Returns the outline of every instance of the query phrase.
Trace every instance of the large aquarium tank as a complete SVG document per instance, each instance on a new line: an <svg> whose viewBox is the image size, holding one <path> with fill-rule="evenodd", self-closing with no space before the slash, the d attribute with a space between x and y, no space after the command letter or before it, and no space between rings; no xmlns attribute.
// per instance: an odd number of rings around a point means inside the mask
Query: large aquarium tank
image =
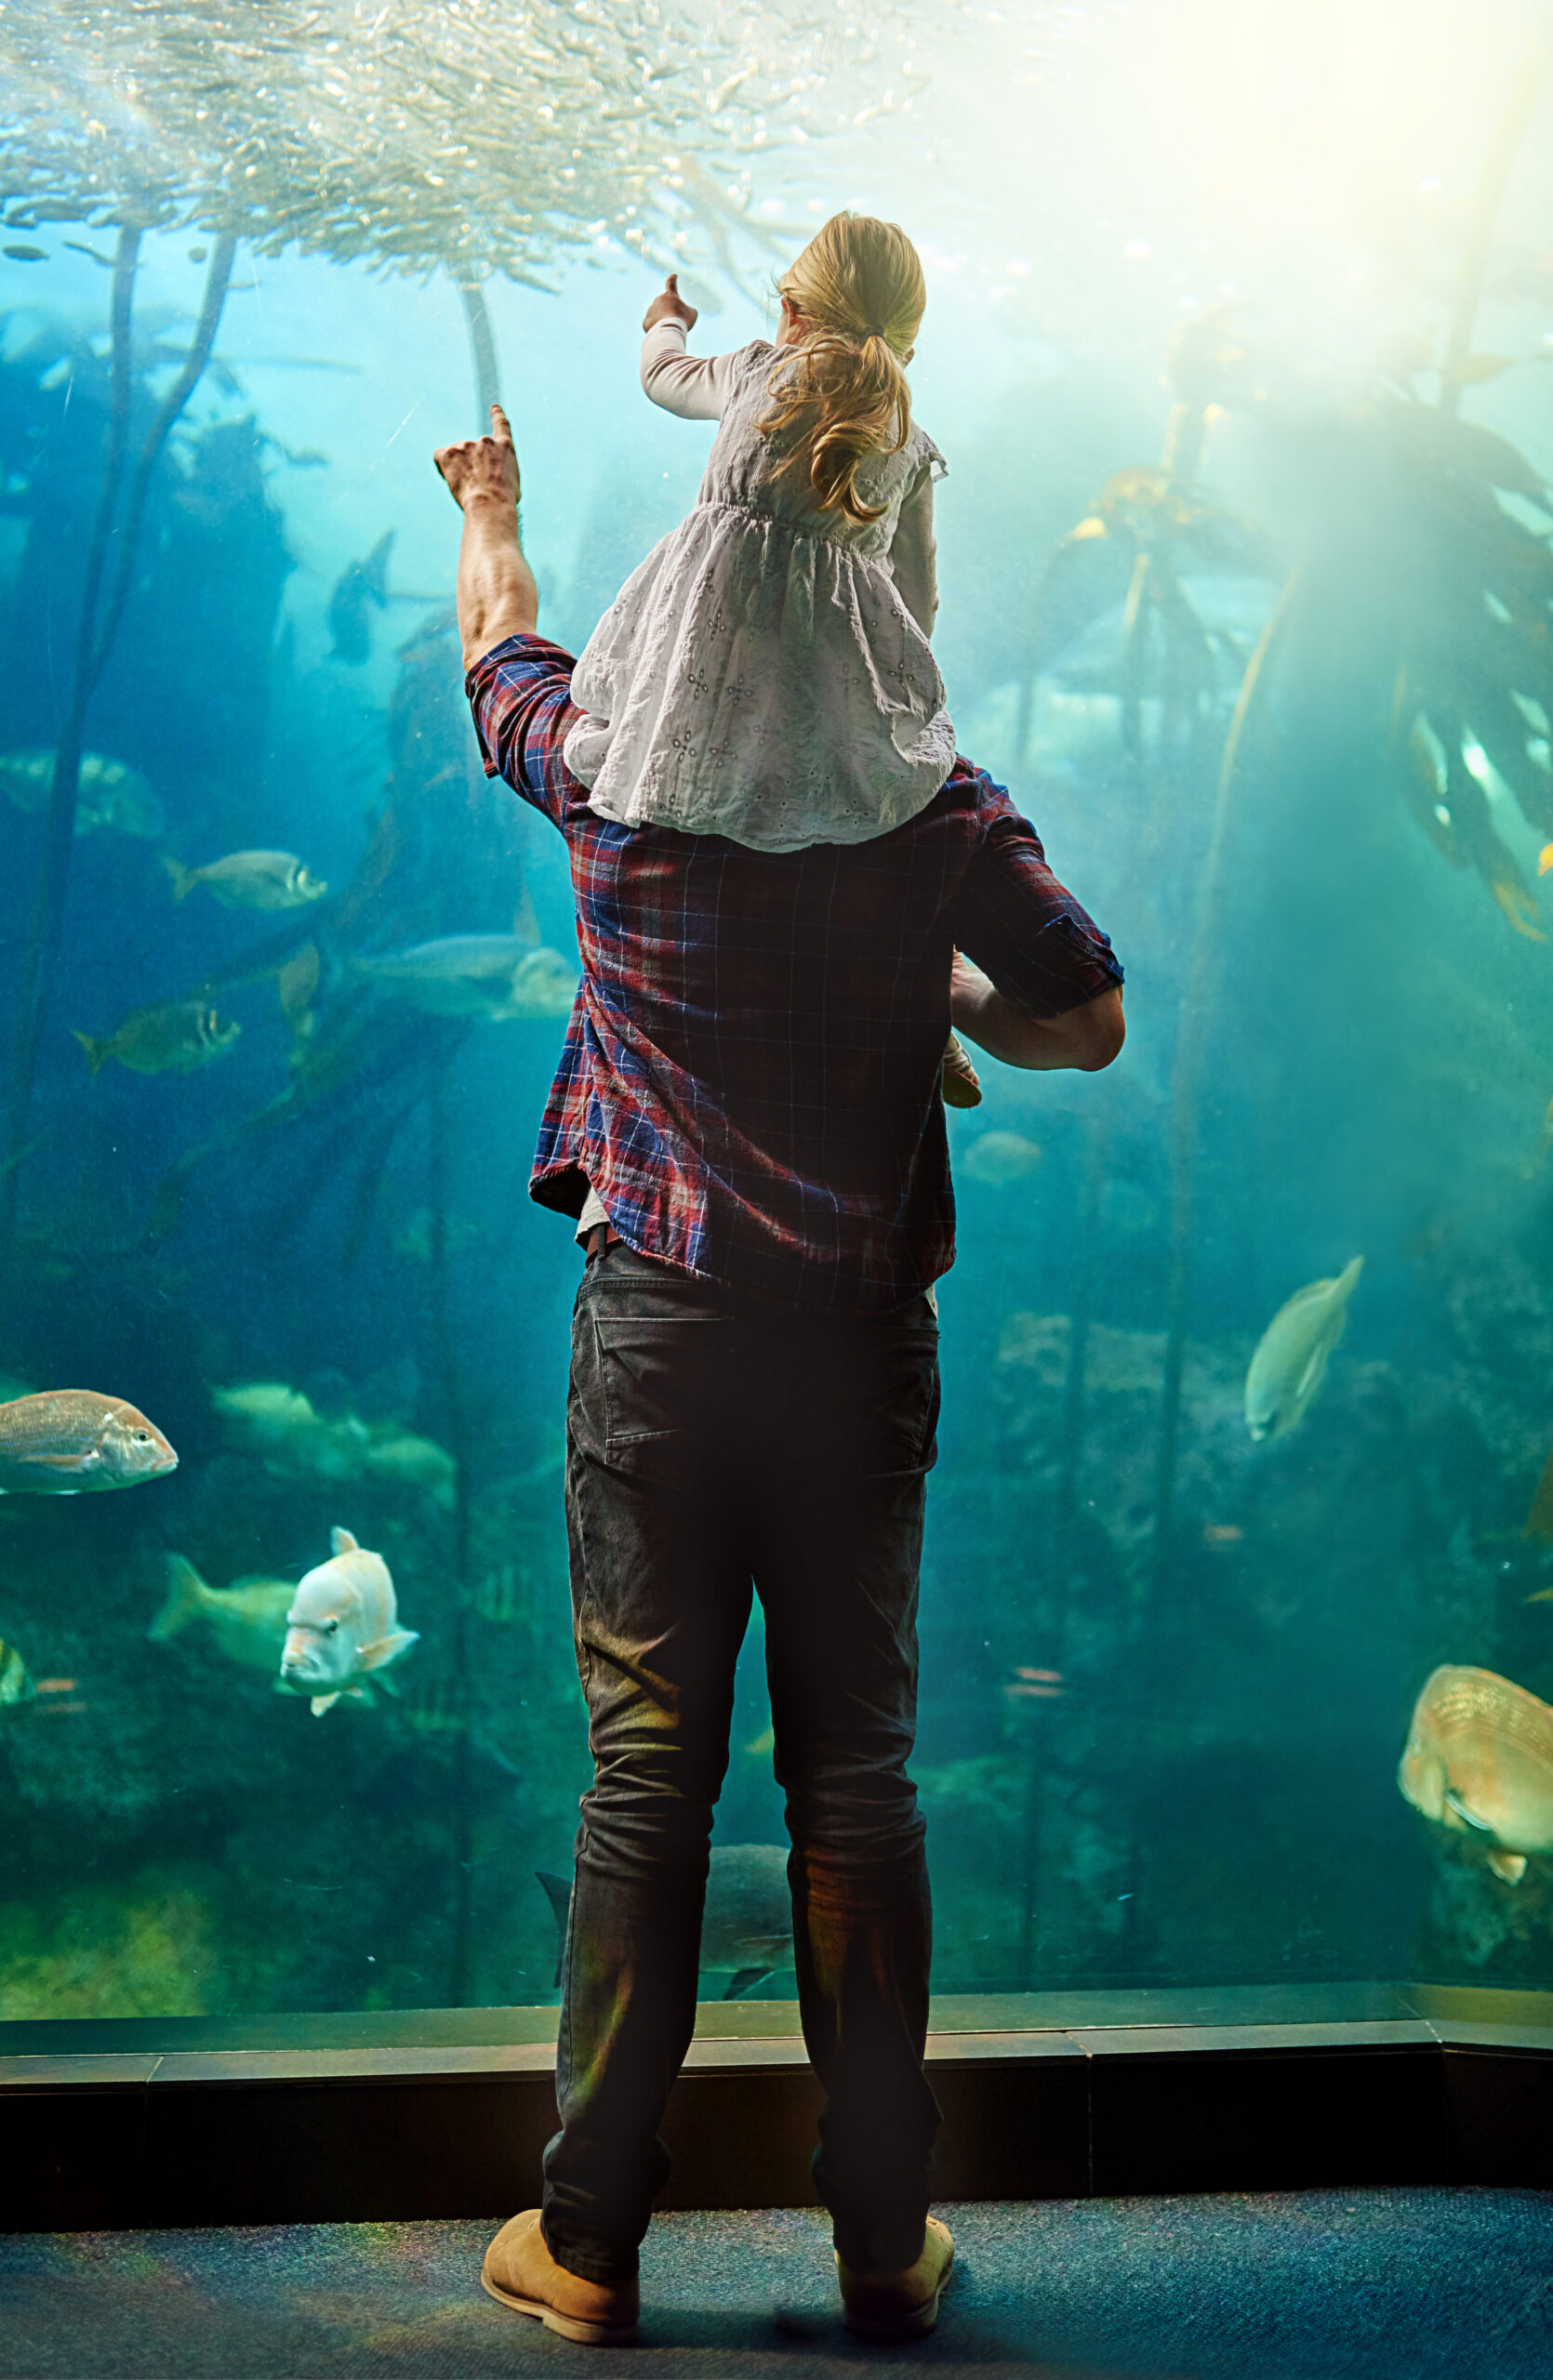
<svg viewBox="0 0 1553 2380"><path fill-rule="evenodd" d="M1010 787L1128 968L1129 1042L1102 1077L984 1071L984 1104L950 1117L960 1256L941 1288L945 1409L924 1566L919 1784L928 1817L942 1994L1394 1980L1553 1986L1553 46L1531 0L1073 0L1063 6L853 0L209 0L81 9L7 0L0 50L0 2019L540 2005L551 2000L587 1738L572 1649L561 1480L569 1311L581 1264L566 1223L528 1201L528 1161L577 974L563 844L480 767L451 608L458 520L430 458L500 393L514 425L544 633L576 652L628 573L693 501L711 430L653 411L636 378L643 308L675 269L709 353L772 330L775 274L841 205L902 221L929 284L913 402L950 466L938 496L939 654L961 749ZM757 1615L742 1658L700 1991L791 1999L780 1896L782 1829ZM280 1679L285 1610L350 1540L367 1552L378 1652L332 1699Z"/></svg>

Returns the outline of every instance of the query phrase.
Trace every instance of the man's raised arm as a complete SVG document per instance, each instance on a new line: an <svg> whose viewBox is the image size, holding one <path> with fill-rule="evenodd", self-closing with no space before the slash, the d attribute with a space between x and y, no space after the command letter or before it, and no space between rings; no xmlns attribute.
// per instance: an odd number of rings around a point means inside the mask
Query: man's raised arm
<svg viewBox="0 0 1553 2380"><path fill-rule="evenodd" d="M464 515L456 598L465 668L508 638L536 631L538 607L538 588L522 549L517 509L521 494L520 474L509 421L499 404L491 404L492 435L455 443L437 451L433 461Z"/></svg>

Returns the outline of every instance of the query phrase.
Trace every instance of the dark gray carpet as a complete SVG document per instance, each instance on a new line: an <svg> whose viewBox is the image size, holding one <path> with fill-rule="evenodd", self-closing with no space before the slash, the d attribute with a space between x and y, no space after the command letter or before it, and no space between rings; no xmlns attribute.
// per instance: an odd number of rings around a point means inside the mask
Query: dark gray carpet
<svg viewBox="0 0 1553 2380"><path fill-rule="evenodd" d="M644 2339L633 2354L667 2380L812 2380L865 2366L989 2375L1016 2371L1068 2380L1145 2374L1200 2380L1546 2380L1553 2374L1553 2194L1440 2189L949 2207L962 2259L936 2335L914 2347L876 2349L850 2341L839 2324L821 2217L798 2212L660 2217L644 2255ZM0 2238L0 2373L21 2380L325 2380L336 2373L472 2380L611 2367L607 2354L571 2346L485 2299L475 2279L490 2225L423 2224Z"/></svg>

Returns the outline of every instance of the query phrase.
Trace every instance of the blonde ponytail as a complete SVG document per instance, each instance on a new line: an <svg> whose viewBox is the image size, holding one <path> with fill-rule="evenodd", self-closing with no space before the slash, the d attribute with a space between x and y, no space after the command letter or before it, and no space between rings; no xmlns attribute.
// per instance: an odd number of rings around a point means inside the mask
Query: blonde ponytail
<svg viewBox="0 0 1553 2380"><path fill-rule="evenodd" d="M883 508L868 508L856 491L857 473L869 456L900 452L910 434L910 398L904 370L925 309L925 285L918 254L899 226L843 213L825 224L777 285L806 327L774 376L775 406L759 427L767 438L793 433L784 469L811 486L820 511L838 510L860 525L880 517Z"/></svg>

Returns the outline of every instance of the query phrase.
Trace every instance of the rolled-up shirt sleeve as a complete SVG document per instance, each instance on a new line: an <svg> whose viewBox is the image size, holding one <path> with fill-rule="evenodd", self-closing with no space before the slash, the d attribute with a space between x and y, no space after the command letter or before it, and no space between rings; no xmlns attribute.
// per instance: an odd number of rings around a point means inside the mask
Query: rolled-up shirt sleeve
<svg viewBox="0 0 1553 2380"><path fill-rule="evenodd" d="M1122 984L1124 975L1108 939L1048 866L1039 835L1004 792L989 782L990 824L954 903L952 924L955 945L990 979L997 990L1034 1017L1053 1018L1096 998Z"/></svg>
<svg viewBox="0 0 1553 2380"><path fill-rule="evenodd" d="M567 651L536 635L511 637L480 657L466 673L465 686L486 774L500 776L514 791L561 827L570 805L587 801L587 791L565 766L562 747L570 726L581 715L570 694L574 658Z"/></svg>

